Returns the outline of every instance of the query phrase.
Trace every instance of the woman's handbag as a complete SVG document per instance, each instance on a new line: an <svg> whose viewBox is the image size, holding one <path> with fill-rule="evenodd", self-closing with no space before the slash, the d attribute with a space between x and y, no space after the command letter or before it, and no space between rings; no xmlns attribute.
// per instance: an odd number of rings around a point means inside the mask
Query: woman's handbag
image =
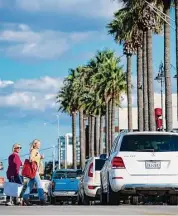
<svg viewBox="0 0 178 216"><path fill-rule="evenodd" d="M26 159L23 166L22 171L22 176L30 179L33 179L36 175L38 168L37 163L33 161L34 162L31 162L27 159Z"/></svg>
<svg viewBox="0 0 178 216"><path fill-rule="evenodd" d="M7 196L16 197L16 198L20 197L21 193L23 189L23 185L22 184L18 184L13 182L5 182L4 185L4 192Z"/></svg>

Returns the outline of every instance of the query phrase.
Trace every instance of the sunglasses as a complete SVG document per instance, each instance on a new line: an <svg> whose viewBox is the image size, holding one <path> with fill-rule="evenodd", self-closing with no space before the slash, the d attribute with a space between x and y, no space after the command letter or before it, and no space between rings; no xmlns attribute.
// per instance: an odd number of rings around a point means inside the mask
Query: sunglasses
<svg viewBox="0 0 178 216"><path fill-rule="evenodd" d="M22 147L17 147L14 149L22 149Z"/></svg>

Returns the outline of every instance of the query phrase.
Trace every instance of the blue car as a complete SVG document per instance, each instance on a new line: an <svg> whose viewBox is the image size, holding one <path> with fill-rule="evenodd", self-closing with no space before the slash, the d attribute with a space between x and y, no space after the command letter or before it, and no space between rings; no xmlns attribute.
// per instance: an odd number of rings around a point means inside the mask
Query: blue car
<svg viewBox="0 0 178 216"><path fill-rule="evenodd" d="M80 170L68 169L62 169L55 171L53 174L51 184L51 204L55 204L58 202L62 203L66 201L72 201L72 204L74 204L77 202L79 185L80 178L82 174L82 171Z"/></svg>

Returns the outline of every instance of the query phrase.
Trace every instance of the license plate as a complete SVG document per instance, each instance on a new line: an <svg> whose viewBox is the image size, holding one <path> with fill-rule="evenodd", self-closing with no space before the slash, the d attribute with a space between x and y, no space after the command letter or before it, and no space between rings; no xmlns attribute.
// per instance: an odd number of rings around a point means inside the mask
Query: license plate
<svg viewBox="0 0 178 216"><path fill-rule="evenodd" d="M145 164L145 168L148 169L160 169L161 167L161 162L159 161L146 161Z"/></svg>

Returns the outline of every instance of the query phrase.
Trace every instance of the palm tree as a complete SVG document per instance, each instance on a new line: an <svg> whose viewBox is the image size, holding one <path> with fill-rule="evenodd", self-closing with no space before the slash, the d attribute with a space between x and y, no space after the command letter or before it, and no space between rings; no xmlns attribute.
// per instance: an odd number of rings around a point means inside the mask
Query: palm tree
<svg viewBox="0 0 178 216"><path fill-rule="evenodd" d="M70 68L68 77L64 79L64 85L59 92L57 96L57 103L59 103L59 110L61 110L63 112L69 113L72 117L72 137L73 155L73 168L75 169L77 168L76 151L76 116L78 109L78 104L76 90L75 81L77 77L77 70L73 69L71 69Z"/></svg>
<svg viewBox="0 0 178 216"><path fill-rule="evenodd" d="M135 47L134 49L132 38L131 39L132 28L130 24L133 18L130 17L132 16L128 16L128 8L124 8L115 13L114 19L111 23L107 25L107 27L109 30L109 34L114 35L114 39L116 42L123 43L124 45L124 54L126 55L127 59L127 95L128 119L128 130L131 131L132 129L132 86L131 71L131 67L132 63L131 60L132 56L135 52Z"/></svg>
<svg viewBox="0 0 178 216"><path fill-rule="evenodd" d="M170 23L170 9L172 0L163 0L164 12L166 14L165 18L167 21L168 22L164 22L164 66L165 84L165 103L166 129L167 131L171 131L172 129L172 123L173 119L172 114L172 92L171 83L170 64L170 25L167 23Z"/></svg>
<svg viewBox="0 0 178 216"><path fill-rule="evenodd" d="M120 65L120 58L116 57L114 52L110 50L105 50L106 55L106 59L103 64L102 63L99 67L98 73L97 73L93 76L94 82L94 83L98 83L97 87L97 91L100 95L104 95L106 106L106 113L108 108L109 112L108 113L109 115L109 132L112 136L109 136L109 149L110 149L115 137L115 107L120 105L120 95L124 92L126 91L126 84L125 73L123 73L123 69Z"/></svg>
<svg viewBox="0 0 178 216"><path fill-rule="evenodd" d="M177 78L177 108L178 106L178 0L174 0L175 4L175 15L176 29L176 64ZM178 118L178 108L177 110L177 120Z"/></svg>

